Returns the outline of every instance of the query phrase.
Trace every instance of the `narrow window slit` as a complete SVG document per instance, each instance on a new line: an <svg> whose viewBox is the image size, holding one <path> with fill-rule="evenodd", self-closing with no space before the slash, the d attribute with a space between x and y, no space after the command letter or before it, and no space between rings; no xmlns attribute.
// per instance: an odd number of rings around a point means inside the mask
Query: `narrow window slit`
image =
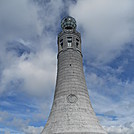
<svg viewBox="0 0 134 134"><path fill-rule="evenodd" d="M76 42L76 48L78 48L79 44L80 43Z"/></svg>
<svg viewBox="0 0 134 134"><path fill-rule="evenodd" d="M60 42L63 42L63 39L61 39Z"/></svg>
<svg viewBox="0 0 134 134"><path fill-rule="evenodd" d="M63 49L63 42L60 44L62 49Z"/></svg>

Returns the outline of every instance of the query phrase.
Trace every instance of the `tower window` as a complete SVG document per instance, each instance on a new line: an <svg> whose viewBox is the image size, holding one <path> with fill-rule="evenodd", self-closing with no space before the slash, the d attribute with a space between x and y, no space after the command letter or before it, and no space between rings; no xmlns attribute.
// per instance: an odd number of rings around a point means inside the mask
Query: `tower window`
<svg viewBox="0 0 134 134"><path fill-rule="evenodd" d="M61 39L60 42L61 49L63 49L63 39Z"/></svg>
<svg viewBox="0 0 134 134"><path fill-rule="evenodd" d="M63 49L63 42L60 44L62 49Z"/></svg>
<svg viewBox="0 0 134 134"><path fill-rule="evenodd" d="M68 42L68 47L71 47L72 45L73 44Z"/></svg>
<svg viewBox="0 0 134 134"><path fill-rule="evenodd" d="M79 40L80 39L76 38L76 48L79 48Z"/></svg>
<svg viewBox="0 0 134 134"><path fill-rule="evenodd" d="M80 43L76 42L76 48L78 48L79 44Z"/></svg>
<svg viewBox="0 0 134 134"><path fill-rule="evenodd" d="M76 38L76 41L79 42L79 39Z"/></svg>
<svg viewBox="0 0 134 134"><path fill-rule="evenodd" d="M60 42L63 42L63 39L61 39Z"/></svg>
<svg viewBox="0 0 134 134"><path fill-rule="evenodd" d="M72 37L67 37L68 48L69 47L73 46L72 45Z"/></svg>

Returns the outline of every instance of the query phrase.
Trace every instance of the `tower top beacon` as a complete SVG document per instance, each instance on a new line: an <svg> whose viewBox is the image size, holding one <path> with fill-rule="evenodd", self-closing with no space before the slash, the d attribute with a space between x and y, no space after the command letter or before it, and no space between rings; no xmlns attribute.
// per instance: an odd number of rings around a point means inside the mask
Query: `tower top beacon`
<svg viewBox="0 0 134 134"><path fill-rule="evenodd" d="M76 29L77 25L76 26L76 21L73 17L69 16L66 17L61 20L61 27L64 31L64 29L69 30Z"/></svg>

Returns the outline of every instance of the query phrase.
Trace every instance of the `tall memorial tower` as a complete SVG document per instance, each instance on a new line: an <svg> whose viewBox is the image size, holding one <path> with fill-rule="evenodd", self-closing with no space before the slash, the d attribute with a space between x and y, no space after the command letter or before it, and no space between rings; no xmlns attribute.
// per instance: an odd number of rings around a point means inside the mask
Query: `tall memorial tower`
<svg viewBox="0 0 134 134"><path fill-rule="evenodd" d="M47 122L41 134L107 134L100 125L96 116L93 110L89 97L84 75L83 68L82 58L81 45L81 37L80 33L76 30L76 23L75 19L69 16L62 19L61 24L62 30L59 34L57 44L58 42L58 53L57 57L58 61L56 86L55 91L54 99L51 111Z"/></svg>

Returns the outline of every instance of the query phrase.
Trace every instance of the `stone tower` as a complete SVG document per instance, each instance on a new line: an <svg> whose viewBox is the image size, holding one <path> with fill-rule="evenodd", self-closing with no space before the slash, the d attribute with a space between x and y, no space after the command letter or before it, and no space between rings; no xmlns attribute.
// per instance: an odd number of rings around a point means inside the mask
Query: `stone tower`
<svg viewBox="0 0 134 134"><path fill-rule="evenodd" d="M85 78L83 70L82 58L81 45L81 37L80 33L76 30L76 23L75 19L69 16L64 18L63 18L61 22L62 31L59 33L58 38L58 53L57 57L58 61L57 74L56 86L53 104L52 107L48 120L41 134L106 134L106 133L100 125L94 112L89 98L88 91L86 85Z"/></svg>

